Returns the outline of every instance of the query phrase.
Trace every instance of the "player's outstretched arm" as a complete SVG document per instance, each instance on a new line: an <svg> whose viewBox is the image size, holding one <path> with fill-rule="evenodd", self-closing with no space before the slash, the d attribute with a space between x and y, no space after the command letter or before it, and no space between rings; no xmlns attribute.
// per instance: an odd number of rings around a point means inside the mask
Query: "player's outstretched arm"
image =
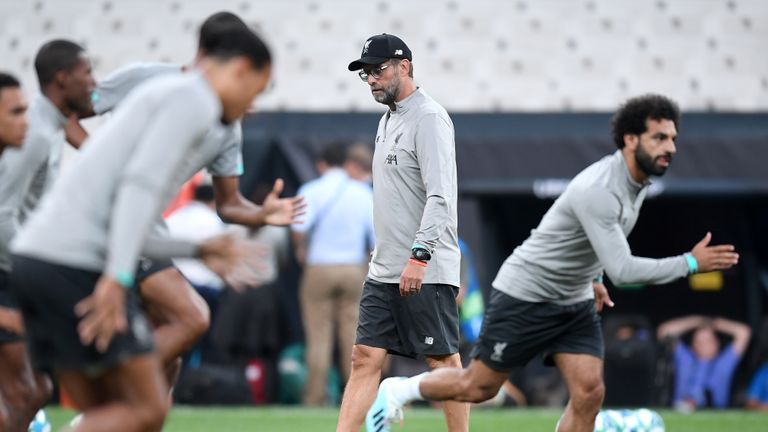
<svg viewBox="0 0 768 432"><path fill-rule="evenodd" d="M619 222L622 209L618 199L608 191L598 186L576 191L570 205L574 214L583 228L606 274L615 285L646 283L659 284L667 283L688 275L688 267L683 256L655 259L634 256L631 251L624 232Z"/></svg>
<svg viewBox="0 0 768 432"><path fill-rule="evenodd" d="M262 206L258 206L241 195L239 191L239 179L235 177L213 177L213 184L215 191L217 210L223 221L255 228L267 225L285 226L300 222L300 217L304 214L305 208L303 197L280 198L284 184L282 179L277 179L272 190L267 196Z"/></svg>

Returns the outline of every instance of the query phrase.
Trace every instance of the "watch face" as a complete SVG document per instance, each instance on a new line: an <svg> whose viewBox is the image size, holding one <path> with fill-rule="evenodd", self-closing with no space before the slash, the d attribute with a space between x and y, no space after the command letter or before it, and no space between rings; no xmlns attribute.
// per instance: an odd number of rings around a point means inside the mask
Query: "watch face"
<svg viewBox="0 0 768 432"><path fill-rule="evenodd" d="M426 261L430 260L431 256L429 252L427 250L418 248L420 249L414 249L412 254L415 259L422 261Z"/></svg>

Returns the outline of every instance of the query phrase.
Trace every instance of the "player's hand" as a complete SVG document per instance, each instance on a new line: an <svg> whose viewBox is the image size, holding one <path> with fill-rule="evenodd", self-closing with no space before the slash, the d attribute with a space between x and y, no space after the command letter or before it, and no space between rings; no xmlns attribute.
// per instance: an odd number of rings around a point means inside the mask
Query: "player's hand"
<svg viewBox="0 0 768 432"><path fill-rule="evenodd" d="M265 213L265 223L269 225L284 226L290 225L296 223L301 223L299 217L305 213L306 204L303 197L279 198L284 188L284 183L282 179L277 179L272 190L267 196L262 205L262 209Z"/></svg>
<svg viewBox="0 0 768 432"><path fill-rule="evenodd" d="M595 302L595 308L598 313L602 312L604 305L608 307L613 308L615 304L614 303L609 296L607 288L601 283L597 282L593 282L593 286Z"/></svg>
<svg viewBox="0 0 768 432"><path fill-rule="evenodd" d="M78 328L81 342L85 345L95 344L96 349L101 352L106 351L115 333L124 332L127 328L127 322L125 305L126 289L114 279L103 275L98 281L93 293L75 305L75 313L81 318Z"/></svg>
<svg viewBox="0 0 768 432"><path fill-rule="evenodd" d="M409 260L401 274L399 288L401 296L409 296L418 294L420 292L422 284L426 271L426 267L413 263Z"/></svg>
<svg viewBox="0 0 768 432"><path fill-rule="evenodd" d="M709 246L712 236L708 231L704 238L694 246L691 252L698 264L698 272L703 273L718 270L724 270L730 268L738 263L739 255L735 251L734 245L721 245Z"/></svg>
<svg viewBox="0 0 768 432"><path fill-rule="evenodd" d="M13 309L0 306L0 328L9 332L20 335L24 334L23 320L21 315L18 311Z"/></svg>
<svg viewBox="0 0 768 432"><path fill-rule="evenodd" d="M207 240L200 246L199 253L199 258L208 268L219 276L223 277L234 269L244 258L246 253L242 243L234 235L228 234L213 237Z"/></svg>

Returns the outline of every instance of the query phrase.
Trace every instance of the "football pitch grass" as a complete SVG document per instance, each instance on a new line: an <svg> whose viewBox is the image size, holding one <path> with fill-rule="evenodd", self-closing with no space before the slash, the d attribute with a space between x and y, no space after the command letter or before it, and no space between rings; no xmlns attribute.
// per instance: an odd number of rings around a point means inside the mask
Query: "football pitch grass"
<svg viewBox="0 0 768 432"><path fill-rule="evenodd" d="M164 432L196 432L200 431L231 432L248 431L271 432L297 432L334 431L338 410L333 408L323 409L285 408L272 407L264 408L221 408L175 407L166 422ZM704 411L688 415L661 410L667 432L768 432L768 413L757 413L733 410L720 412ZM553 432L560 410L528 409L473 409L469 426L472 432L498 432L503 431L526 432ZM440 411L423 408L407 410L404 428L394 425L392 431L413 432L434 432L446 430ZM55 431L67 423L76 413L50 406L46 411Z"/></svg>

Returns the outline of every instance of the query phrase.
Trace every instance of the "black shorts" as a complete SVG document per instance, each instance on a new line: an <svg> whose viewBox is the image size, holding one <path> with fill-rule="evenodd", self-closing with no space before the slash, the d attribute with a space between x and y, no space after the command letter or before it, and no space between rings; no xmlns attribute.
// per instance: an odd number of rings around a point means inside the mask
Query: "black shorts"
<svg viewBox="0 0 768 432"><path fill-rule="evenodd" d="M0 306L18 311L18 306L10 291L9 284L9 276L7 272L0 270ZM23 336L0 328L0 344L18 342L23 340Z"/></svg>
<svg viewBox="0 0 768 432"><path fill-rule="evenodd" d="M533 357L543 354L545 364L554 365L552 355L558 353L588 354L600 358L604 357L604 346L600 318L595 309L594 300L588 300L566 306L549 303L536 303L520 300L493 288L485 316L480 336L471 354L471 358L478 358L490 368L499 371L508 371L517 367L524 367Z"/></svg>
<svg viewBox="0 0 768 432"><path fill-rule="evenodd" d="M443 356L457 353L459 345L459 320L456 299L458 288L450 285L440 284L423 284L419 295L401 297L398 284L384 283L366 279L361 299L356 344L387 349L388 353L414 358L421 356Z"/></svg>
<svg viewBox="0 0 768 432"><path fill-rule="evenodd" d="M145 280L154 274L175 266L170 259L156 260L149 259L142 256L139 260L135 276L136 283L139 285Z"/></svg>
<svg viewBox="0 0 768 432"><path fill-rule="evenodd" d="M77 328L80 319L73 310L78 302L92 293L100 273L64 266L22 256L13 256L14 269L10 277L10 285L22 311L27 334L27 342L35 369L49 372L55 370L77 370L89 374L98 374L127 360L153 351L152 335L149 324L139 309L133 291L127 290L126 301L127 331L115 335L106 352L100 353L93 345L85 346L80 341Z"/></svg>

